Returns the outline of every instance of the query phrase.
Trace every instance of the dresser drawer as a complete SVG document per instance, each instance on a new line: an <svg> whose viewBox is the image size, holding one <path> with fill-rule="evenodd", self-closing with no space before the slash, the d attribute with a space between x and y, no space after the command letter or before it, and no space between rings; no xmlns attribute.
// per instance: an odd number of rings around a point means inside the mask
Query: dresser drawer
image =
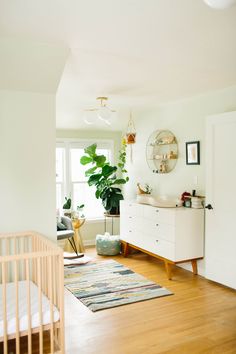
<svg viewBox="0 0 236 354"><path fill-rule="evenodd" d="M132 230L127 230L121 233L120 234L120 239L123 241L125 241L130 244L136 246L143 248L143 234L140 233L136 231Z"/></svg>
<svg viewBox="0 0 236 354"><path fill-rule="evenodd" d="M154 207L145 205L143 209L143 214L144 218L155 221L156 222L161 222L172 225L175 225L175 209L159 208Z"/></svg>
<svg viewBox="0 0 236 354"><path fill-rule="evenodd" d="M121 217L120 220L120 227L123 229L128 229L139 230L137 231L142 232L142 229L143 219L137 216L129 216L125 215L125 217Z"/></svg>
<svg viewBox="0 0 236 354"><path fill-rule="evenodd" d="M135 234L136 234L134 230L124 229L126 230L121 230L120 235L120 239L129 243L130 243L134 244L135 240Z"/></svg>
<svg viewBox="0 0 236 354"><path fill-rule="evenodd" d="M140 227L142 233L149 236L153 237L157 237L165 240L171 242L175 242L175 227L172 225L167 224L160 222L156 222L152 220L144 219L142 219L143 221Z"/></svg>
<svg viewBox="0 0 236 354"><path fill-rule="evenodd" d="M120 204L120 213L121 217L132 216L137 216L141 217L143 213L142 210L142 206L138 205L140 204L129 202L124 202Z"/></svg>
<svg viewBox="0 0 236 354"><path fill-rule="evenodd" d="M146 250L162 257L170 260L175 261L175 244L171 242L166 241L161 239L155 238L149 238L151 239L146 239L145 248Z"/></svg>

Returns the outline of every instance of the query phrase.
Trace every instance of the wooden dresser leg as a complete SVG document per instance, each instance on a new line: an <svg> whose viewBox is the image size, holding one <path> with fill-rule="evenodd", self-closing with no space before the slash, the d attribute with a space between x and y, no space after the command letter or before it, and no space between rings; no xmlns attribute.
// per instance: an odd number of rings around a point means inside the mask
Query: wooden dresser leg
<svg viewBox="0 0 236 354"><path fill-rule="evenodd" d="M165 263L165 267L168 279L171 280L172 278L172 264L166 261L164 261Z"/></svg>
<svg viewBox="0 0 236 354"><path fill-rule="evenodd" d="M129 245L126 241L124 244L124 257L127 257L129 253Z"/></svg>
<svg viewBox="0 0 236 354"><path fill-rule="evenodd" d="M193 260L191 261L193 273L196 275L198 274L197 261L198 260Z"/></svg>

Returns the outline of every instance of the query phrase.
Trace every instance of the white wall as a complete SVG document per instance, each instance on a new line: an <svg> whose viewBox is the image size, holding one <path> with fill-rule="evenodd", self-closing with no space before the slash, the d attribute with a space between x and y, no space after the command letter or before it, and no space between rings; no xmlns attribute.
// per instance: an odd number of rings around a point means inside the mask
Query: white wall
<svg viewBox="0 0 236 354"><path fill-rule="evenodd" d="M179 196L185 191L197 190L197 194L205 195L205 174L207 167L207 162L205 159L205 148L206 144L205 131L206 116L236 110L236 86L222 90L161 106L155 109L149 110L138 111L134 116L137 132L137 142L132 146L133 152L133 163L129 161L127 168L130 179L129 183L125 185L125 199L135 199L137 190L136 185L138 181L143 184L149 183L153 189L153 194L158 195L172 195ZM171 173L159 175L152 173L146 162L146 145L148 138L152 132L159 129L166 129L170 130L176 135L179 146L179 157L176 167ZM186 165L185 158L185 142L196 140L200 140L201 160L201 164L196 166L192 165ZM205 260L198 262L199 274L205 275ZM183 265L184 268L191 269L188 265ZM197 185L195 182L195 176L197 176ZM128 145L128 155L130 148Z"/></svg>
<svg viewBox="0 0 236 354"><path fill-rule="evenodd" d="M198 194L205 194L205 172L207 165L205 158L205 122L206 116L217 113L231 111L236 109L236 86L223 90L164 105L158 107L153 109L134 112L134 118L137 131L137 142L132 146L133 152L133 163L130 163L130 146L128 146L128 174L130 178L130 182L125 185L125 195L128 199L136 197L136 186L137 182L143 183L149 183L153 189L153 193L157 195L163 195L163 194L180 196L184 191L191 191L196 188ZM149 168L146 162L146 145L148 138L152 132L159 129L167 129L172 131L177 137L179 152L179 157L175 168L170 174L154 174ZM201 161L201 165L186 165L185 158L185 142L196 140L200 140ZM197 184L195 176L197 176Z"/></svg>
<svg viewBox="0 0 236 354"><path fill-rule="evenodd" d="M0 91L0 201L0 232L9 232L29 230L35 230L44 234L50 238L56 241L55 216L55 101L55 95L13 91Z"/></svg>

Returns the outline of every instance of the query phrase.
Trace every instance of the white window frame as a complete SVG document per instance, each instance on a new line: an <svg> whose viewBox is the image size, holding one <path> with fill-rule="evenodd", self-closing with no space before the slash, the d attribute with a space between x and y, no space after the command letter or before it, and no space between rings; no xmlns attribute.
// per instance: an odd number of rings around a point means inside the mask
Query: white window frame
<svg viewBox="0 0 236 354"><path fill-rule="evenodd" d="M71 170L70 165L71 167L70 149L77 148L83 149L88 146L92 144L96 143L98 149L107 149L111 151L110 162L112 164L114 164L114 141L111 139L84 139L63 138L56 139L56 148L60 148L60 147L65 149L64 170L64 182L62 186L62 197L61 206L65 201L65 196L72 195L73 187L73 183L87 183L82 181L72 182L71 175ZM96 221L103 220L102 216L95 218L91 218L86 220L92 221Z"/></svg>
<svg viewBox="0 0 236 354"><path fill-rule="evenodd" d="M59 143L56 144L56 148L61 148L65 149L63 164L63 170L64 174L63 177L63 181L61 182L57 182L56 180L56 186L59 185L61 185L61 195L62 197L61 202L61 206L64 201L64 199L63 199L66 194L67 196L65 188L66 184L66 151L65 144L57 142Z"/></svg>

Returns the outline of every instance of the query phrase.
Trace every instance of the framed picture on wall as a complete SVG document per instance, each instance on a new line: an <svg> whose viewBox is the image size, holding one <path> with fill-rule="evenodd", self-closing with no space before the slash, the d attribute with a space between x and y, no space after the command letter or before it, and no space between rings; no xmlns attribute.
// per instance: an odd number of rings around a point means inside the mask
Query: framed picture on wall
<svg viewBox="0 0 236 354"><path fill-rule="evenodd" d="M200 142L198 141L194 141L192 142L186 142L186 164L189 165L200 165Z"/></svg>

